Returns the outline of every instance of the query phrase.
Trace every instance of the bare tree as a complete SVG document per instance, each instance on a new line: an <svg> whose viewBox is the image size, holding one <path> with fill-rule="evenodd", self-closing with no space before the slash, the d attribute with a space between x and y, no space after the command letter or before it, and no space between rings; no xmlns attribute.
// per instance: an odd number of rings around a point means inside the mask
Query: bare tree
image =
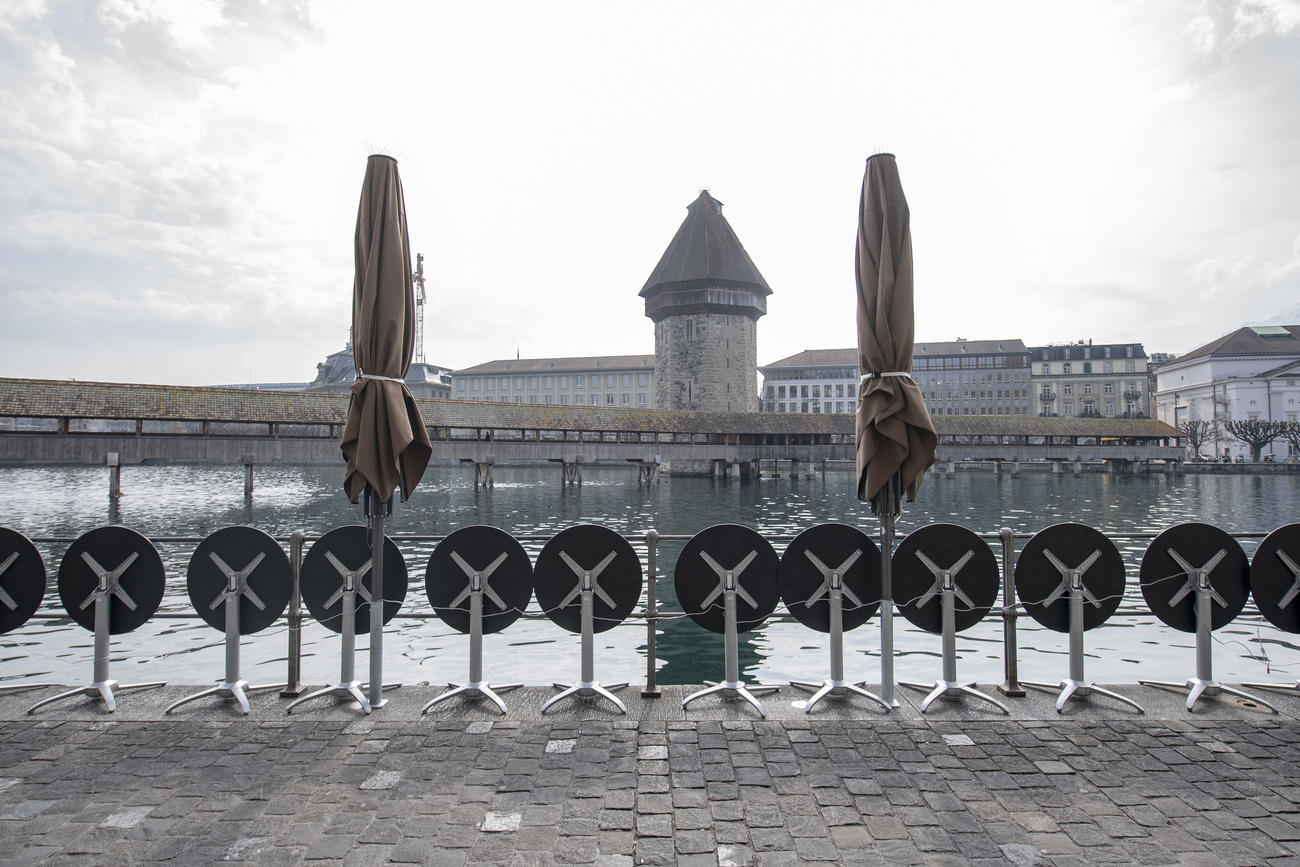
<svg viewBox="0 0 1300 867"><path fill-rule="evenodd" d="M1189 420L1179 424L1179 430L1183 433L1187 443L1194 457L1201 458L1200 451L1203 445L1216 441L1218 437L1217 422L1210 420Z"/></svg>
<svg viewBox="0 0 1300 867"><path fill-rule="evenodd" d="M1284 429L1281 434L1281 437L1290 443L1295 453L1300 455L1300 422L1292 421L1285 423Z"/></svg>
<svg viewBox="0 0 1300 867"><path fill-rule="evenodd" d="M1224 422L1224 427L1233 437L1249 446L1251 450L1251 461L1259 462L1262 449L1284 434L1287 426L1284 422L1262 420L1258 419L1249 419L1245 420L1228 420Z"/></svg>

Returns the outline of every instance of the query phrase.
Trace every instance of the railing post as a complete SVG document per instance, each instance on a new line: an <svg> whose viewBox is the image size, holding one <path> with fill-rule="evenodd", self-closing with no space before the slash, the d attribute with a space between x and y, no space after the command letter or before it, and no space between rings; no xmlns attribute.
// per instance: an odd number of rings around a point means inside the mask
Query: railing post
<svg viewBox="0 0 1300 867"><path fill-rule="evenodd" d="M1018 656L1016 626L1018 610L1016 605L1014 583L1015 563L1014 530L1004 527L999 532L1002 551L1002 577L1004 596L1004 605L1002 610L1003 622L1004 666L1005 682L998 687L1004 695L1015 697L1023 697L1025 692L1018 679Z"/></svg>
<svg viewBox="0 0 1300 867"><path fill-rule="evenodd" d="M291 596L288 612L288 622L289 626L287 655L288 669L285 688L279 693L283 697L296 697L302 695L306 688L301 682L301 652L302 604L300 588L300 581L305 535L303 531L297 529L290 536Z"/></svg>
<svg viewBox="0 0 1300 867"><path fill-rule="evenodd" d="M659 535L652 527L645 534L647 550L647 599L646 610L647 632L647 667L646 684L641 693L642 697L652 698L659 697L661 693L656 682L656 671L657 653L656 649L657 615L657 546Z"/></svg>

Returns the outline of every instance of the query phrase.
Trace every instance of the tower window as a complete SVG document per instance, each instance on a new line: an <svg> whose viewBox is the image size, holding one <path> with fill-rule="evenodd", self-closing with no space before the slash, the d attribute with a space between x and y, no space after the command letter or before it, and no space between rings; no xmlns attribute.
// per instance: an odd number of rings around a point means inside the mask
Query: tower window
<svg viewBox="0 0 1300 867"><path fill-rule="evenodd" d="M693 320L687 320L685 324L686 338L689 339L693 338Z"/></svg>

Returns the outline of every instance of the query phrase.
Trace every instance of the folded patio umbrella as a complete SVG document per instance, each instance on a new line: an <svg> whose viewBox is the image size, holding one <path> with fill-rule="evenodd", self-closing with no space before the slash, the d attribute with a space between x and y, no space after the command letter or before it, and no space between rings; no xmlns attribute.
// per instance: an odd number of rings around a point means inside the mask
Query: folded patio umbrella
<svg viewBox="0 0 1300 867"><path fill-rule="evenodd" d="M395 160L381 154L368 158L356 223L352 329L356 381L352 387L341 447L346 463L344 488L353 503L364 493L372 553L371 586L370 706L382 705L383 545L383 520L391 511L391 496L399 487L404 502L419 483L431 455L430 439L414 399L404 381L414 353L415 320L411 262L403 191Z"/></svg>
<svg viewBox="0 0 1300 867"><path fill-rule="evenodd" d="M914 500L926 469L935 462L937 437L921 393L910 374L914 344L913 265L909 210L893 154L878 154L868 158L862 189L856 251L857 321L860 378L856 416L857 493L860 500L871 500L872 511L882 519L882 603L881 636L882 696L893 705L892 553L895 518L900 514L902 493Z"/></svg>

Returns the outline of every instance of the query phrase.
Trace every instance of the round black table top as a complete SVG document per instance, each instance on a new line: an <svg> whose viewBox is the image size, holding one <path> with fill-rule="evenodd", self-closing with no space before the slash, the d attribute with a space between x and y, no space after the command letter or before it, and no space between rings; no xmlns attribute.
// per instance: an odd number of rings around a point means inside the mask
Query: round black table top
<svg viewBox="0 0 1300 867"><path fill-rule="evenodd" d="M95 598L102 581L109 592L109 634L125 634L141 626L155 613L162 600L165 584L165 570L160 556L150 541L138 532L119 526L104 526L88 531L72 543L60 565L57 580L62 603L71 618L84 628L93 631L95 627Z"/></svg>
<svg viewBox="0 0 1300 867"><path fill-rule="evenodd" d="M1018 596L1029 615L1045 627L1060 632L1068 632L1070 628L1070 587L1074 572L1078 573L1079 586L1083 594L1083 630L1090 630L1103 624L1117 609L1122 601L1126 580L1123 558L1114 543L1098 530L1079 523L1062 523L1040 530L1025 545L1016 561L1015 583Z"/></svg>
<svg viewBox="0 0 1300 867"><path fill-rule="evenodd" d="M532 595L532 564L522 545L504 530L490 526L467 526L452 532L434 550L427 565L425 582L428 598L437 615L451 627L463 633L471 632L470 614L471 594L476 581L482 595L482 630L485 634L502 631L522 615Z"/></svg>
<svg viewBox="0 0 1300 867"><path fill-rule="evenodd" d="M916 626L932 633L942 633L942 575L945 570L951 573L954 591L954 625L957 632L977 624L995 603L1000 583L997 560L987 544L969 529L953 524L932 524L913 531L899 544L892 561L893 596L902 614Z"/></svg>
<svg viewBox="0 0 1300 867"><path fill-rule="evenodd" d="M1287 632L1300 633L1300 570L1300 523L1291 523L1274 530L1259 545L1252 560L1250 575L1252 594L1261 613L1274 625Z"/></svg>
<svg viewBox="0 0 1300 867"><path fill-rule="evenodd" d="M881 591L879 550L871 538L855 527L838 523L827 523L807 528L792 540L779 561L778 582L781 598L794 618L807 627L822 632L830 632L830 592L833 580L837 580L842 589L841 610L842 629L848 631L866 623L878 610Z"/></svg>
<svg viewBox="0 0 1300 867"><path fill-rule="evenodd" d="M603 632L620 624L629 616L640 597L643 581L640 562L632 545L615 531L599 525L577 525L565 529L548 541L539 554L534 571L534 586L538 603L551 620L570 632L581 633L581 598L585 575L592 583L593 632Z"/></svg>
<svg viewBox="0 0 1300 867"><path fill-rule="evenodd" d="M301 597L310 612L324 627L342 633L342 590L346 575L351 574L354 582L358 578L367 595L371 590L372 575L370 567L371 551L367 541L368 530L365 526L351 525L333 529L318 539L304 557L301 569ZM400 609L407 591L408 579L406 565L397 544L385 535L383 550L383 622L388 623ZM356 634L368 633L370 628L370 604L365 595L359 592L355 595L354 630Z"/></svg>
<svg viewBox="0 0 1300 867"><path fill-rule="evenodd" d="M1230 623L1243 609L1249 593L1249 562L1239 543L1220 528L1201 523L1183 523L1165 530L1152 541L1143 556L1140 568L1140 586L1149 608L1162 622L1180 631L1195 632L1197 628L1195 607L1196 583L1191 572L1195 570L1206 570L1209 584L1213 591L1211 603L1211 630L1218 629Z"/></svg>
<svg viewBox="0 0 1300 867"><path fill-rule="evenodd" d="M187 570L187 591L196 611L209 626L224 631L226 627L226 605L237 599L239 634L247 635L261 631L279 619L287 607L292 589L292 574L289 559L279 544L265 532L249 526L233 526L218 530L204 539L194 551ZM234 592L226 594L233 580L235 584Z"/></svg>
<svg viewBox="0 0 1300 867"><path fill-rule="evenodd" d="M25 624L39 607L43 599L46 587L46 573L43 560L34 544L23 535L11 529L0 527L0 634L7 633Z"/></svg>
<svg viewBox="0 0 1300 867"><path fill-rule="evenodd" d="M744 632L759 626L774 611L779 598L778 572L779 559L769 541L751 528L734 524L720 524L702 530L689 540L679 555L674 574L676 594L683 609L697 624L716 633L725 633L724 591L730 574L736 592L736 632Z"/></svg>

